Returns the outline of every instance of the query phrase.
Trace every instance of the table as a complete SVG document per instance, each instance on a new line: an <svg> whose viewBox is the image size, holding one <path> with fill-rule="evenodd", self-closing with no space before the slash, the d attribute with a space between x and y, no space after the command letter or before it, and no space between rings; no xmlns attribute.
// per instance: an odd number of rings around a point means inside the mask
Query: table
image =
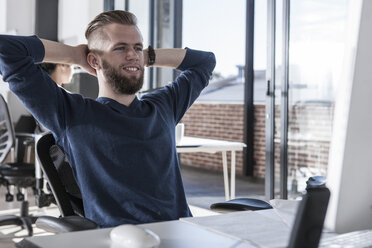
<svg viewBox="0 0 372 248"><path fill-rule="evenodd" d="M249 241L245 241L217 233L192 224L187 223L180 221L169 221L167 222L163 222L141 225L139 225L146 228L156 233L161 239L161 243L159 248L192 248L203 247L224 248L228 247L241 248L253 248ZM17 248L67 248L79 248L83 247L96 248L121 248L110 241L109 233L113 229L109 228L86 231L72 232L49 236L38 236L25 239L16 245Z"/></svg>
<svg viewBox="0 0 372 248"><path fill-rule="evenodd" d="M209 153L222 152L223 171L224 177L225 199L228 200L235 198L235 182L236 160L236 151L242 151L246 144L239 142L234 142L219 140L202 138L190 137L186 136L181 139L180 144L177 144L177 153L186 153L205 152ZM229 191L229 186L227 156L227 152L231 152L231 195Z"/></svg>
<svg viewBox="0 0 372 248"><path fill-rule="evenodd" d="M278 208L268 210L256 211L246 211L236 212L213 216L184 218L180 220L162 222L138 225L140 226L149 229L157 234L161 240L160 248L184 248L207 247L219 248L226 247L242 248L263 247L286 247L297 207L297 202L284 202L280 201L281 207L277 203ZM89 247L92 248L114 248L109 237L111 228L68 233L49 236L30 237L18 244L17 247L48 248L46 247L61 248Z"/></svg>

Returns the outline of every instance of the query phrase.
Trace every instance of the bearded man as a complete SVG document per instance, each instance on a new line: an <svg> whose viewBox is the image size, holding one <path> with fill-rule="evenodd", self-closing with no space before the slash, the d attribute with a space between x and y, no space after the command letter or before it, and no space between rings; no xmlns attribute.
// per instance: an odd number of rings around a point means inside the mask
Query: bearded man
<svg viewBox="0 0 372 248"><path fill-rule="evenodd" d="M116 10L102 13L89 24L86 31L87 45L70 46L46 40L41 40L35 36L31 37L0 35L0 72L4 81L9 83L11 89L35 117L41 123L52 132L57 144L65 153L71 165L75 177L82 194L85 216L94 221L101 227L110 227L127 223L135 224L171 220L191 216L184 192L177 155L175 141L175 127L187 110L207 85L215 65L215 58L213 53L187 49L154 49L150 46L144 50L142 36L136 24L136 17L130 12ZM97 76L99 84L99 95L96 100L85 98L78 94L71 94L56 85L49 76L35 64L40 62L48 62L78 65L90 73ZM170 67L183 71L172 84L138 99L135 94L141 89L143 82L144 66Z"/></svg>

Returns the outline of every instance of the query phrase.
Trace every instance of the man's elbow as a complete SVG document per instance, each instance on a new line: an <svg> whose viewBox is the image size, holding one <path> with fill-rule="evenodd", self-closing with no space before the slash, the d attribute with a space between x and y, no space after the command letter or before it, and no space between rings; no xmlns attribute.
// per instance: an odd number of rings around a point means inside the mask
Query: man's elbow
<svg viewBox="0 0 372 248"><path fill-rule="evenodd" d="M17 55L18 50L17 45L16 43L15 45L15 39L13 38L17 36L7 35L0 35L0 59L14 55Z"/></svg>
<svg viewBox="0 0 372 248"><path fill-rule="evenodd" d="M214 53L212 52L210 52L208 57L208 61L210 73L211 75L216 65L216 58Z"/></svg>
<svg viewBox="0 0 372 248"><path fill-rule="evenodd" d="M0 54L3 54L7 49L8 51L7 45L8 47L7 43L8 43L5 35L0 35Z"/></svg>

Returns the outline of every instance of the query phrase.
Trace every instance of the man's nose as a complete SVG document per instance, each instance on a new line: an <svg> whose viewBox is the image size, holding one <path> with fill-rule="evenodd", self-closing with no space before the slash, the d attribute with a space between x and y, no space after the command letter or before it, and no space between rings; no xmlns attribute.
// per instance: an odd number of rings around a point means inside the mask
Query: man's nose
<svg viewBox="0 0 372 248"><path fill-rule="evenodd" d="M128 48L127 55L127 59L130 60L138 60L139 57L137 53L134 48Z"/></svg>

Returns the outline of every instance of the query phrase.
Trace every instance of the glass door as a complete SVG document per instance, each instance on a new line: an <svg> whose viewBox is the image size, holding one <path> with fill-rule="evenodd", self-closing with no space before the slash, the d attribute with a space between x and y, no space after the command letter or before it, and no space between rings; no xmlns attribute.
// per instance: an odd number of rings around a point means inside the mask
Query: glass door
<svg viewBox="0 0 372 248"><path fill-rule="evenodd" d="M268 38L268 52L271 51L272 57L268 56L267 79L271 80L266 103L267 112L266 141L267 154L271 155L266 157L266 166L271 166L270 175L267 175L266 180L271 180L265 184L271 188L266 191L266 198L286 198L295 199L301 197L306 187L306 182L310 176L325 176L327 171L328 157L332 132L334 103L334 98L337 91L337 84L343 58L347 12L349 0L326 0L322 1L306 0L268 0L268 20L276 20L268 23L268 30L275 28L274 32L268 33L273 39ZM275 6L271 10L269 6Z"/></svg>
<svg viewBox="0 0 372 248"><path fill-rule="evenodd" d="M308 178L312 176L325 176L327 170L329 149L332 132L334 107L334 99L337 89L337 82L339 78L344 49L345 33L347 17L348 0L327 0L323 1L303 0L292 0L290 6L290 31L288 77L288 165L288 196L293 199L298 198L305 189Z"/></svg>

